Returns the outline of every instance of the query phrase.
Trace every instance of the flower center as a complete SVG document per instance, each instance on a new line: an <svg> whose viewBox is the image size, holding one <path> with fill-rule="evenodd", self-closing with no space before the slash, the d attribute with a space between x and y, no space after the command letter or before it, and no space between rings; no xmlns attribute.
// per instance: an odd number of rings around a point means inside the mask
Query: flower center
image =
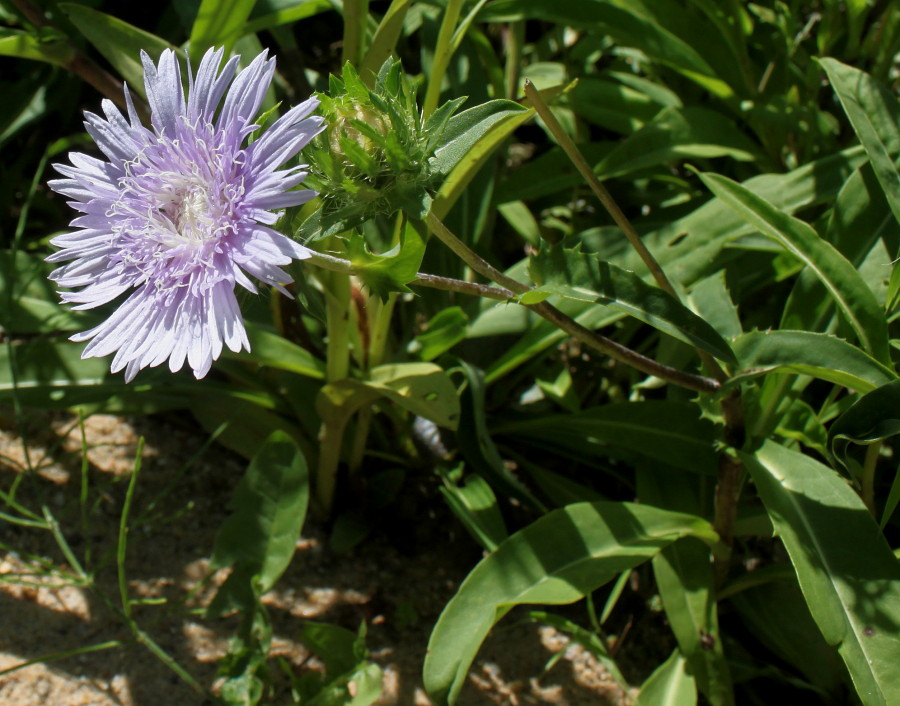
<svg viewBox="0 0 900 706"><path fill-rule="evenodd" d="M160 212L170 220L174 227L174 234L179 241L190 243L198 243L214 238L217 233L217 223L211 212L214 201L206 185L199 181L185 180L183 184L174 190L168 203L163 196Z"/></svg>

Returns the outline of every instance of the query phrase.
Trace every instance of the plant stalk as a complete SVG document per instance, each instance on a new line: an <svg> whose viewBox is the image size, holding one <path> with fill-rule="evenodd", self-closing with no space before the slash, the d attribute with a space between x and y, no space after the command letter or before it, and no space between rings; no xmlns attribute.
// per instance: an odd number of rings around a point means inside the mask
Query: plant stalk
<svg viewBox="0 0 900 706"><path fill-rule="evenodd" d="M689 373L661 364L586 328L570 317L546 302L542 302L525 306L587 345L614 359L649 375L655 376L685 388L706 393L717 393L721 388L721 383L714 379ZM426 223L435 235L466 262L476 272L517 294L521 294L530 291L530 287L506 275L495 268L460 241L432 212L426 218Z"/></svg>
<svg viewBox="0 0 900 706"><path fill-rule="evenodd" d="M680 300L678 293L627 217L597 177L579 149L562 127L530 80L525 80L525 94L554 137L607 211L623 232L628 240L660 287L674 298ZM716 360L707 352L697 348L697 354L712 376L721 383L729 378Z"/></svg>
<svg viewBox="0 0 900 706"><path fill-rule="evenodd" d="M348 378L350 363L349 332L350 319L351 282L348 275L335 272L324 273L327 339L326 362L326 384L342 380ZM315 484L315 490L319 508L327 517L333 504L341 453L343 434L343 425L338 429L326 420L322 424L319 441L320 445Z"/></svg>

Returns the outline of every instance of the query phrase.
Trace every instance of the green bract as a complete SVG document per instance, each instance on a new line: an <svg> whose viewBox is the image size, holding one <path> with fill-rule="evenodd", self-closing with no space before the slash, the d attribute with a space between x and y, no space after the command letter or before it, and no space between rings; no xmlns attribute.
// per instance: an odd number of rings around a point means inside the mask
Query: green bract
<svg viewBox="0 0 900 706"><path fill-rule="evenodd" d="M322 103L320 112L329 126L305 154L310 166L309 184L320 193L320 209L301 225L301 237L316 239L341 233L377 216L386 215L402 210L415 218L422 218L430 208L431 196L441 176L430 162L450 117L464 100L460 98L447 102L426 119L417 106L415 87L398 62L387 60L375 78L374 87L370 88L349 63L344 66L341 79L331 76L328 96L320 93Z"/></svg>

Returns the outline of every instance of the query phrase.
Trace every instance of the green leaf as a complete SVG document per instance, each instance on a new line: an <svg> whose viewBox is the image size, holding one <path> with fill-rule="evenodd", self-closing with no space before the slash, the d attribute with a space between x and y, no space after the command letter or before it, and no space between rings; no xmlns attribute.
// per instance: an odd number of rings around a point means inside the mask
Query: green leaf
<svg viewBox="0 0 900 706"><path fill-rule="evenodd" d="M868 352L882 363L890 363L890 358L885 317L872 292L852 265L828 242L820 238L809 225L783 212L745 187L721 175L707 173L699 175L709 189L764 235L779 243L812 270L829 292Z"/></svg>
<svg viewBox="0 0 900 706"><path fill-rule="evenodd" d="M254 34L287 24L291 24L324 12L335 10L335 5L329 0L300 0L293 4L294 0L286 4L278 2L272 3L256 3L250 19L242 26L242 34ZM270 7L275 11L265 13L265 9Z"/></svg>
<svg viewBox="0 0 900 706"><path fill-rule="evenodd" d="M233 512L226 520L218 533L210 565L216 569L231 566L251 577L258 585L260 594L269 590L285 570L290 562L305 519L309 497L309 484L307 466L303 454L293 440L282 431L274 431L268 438L251 462L229 505ZM221 589L215 600L218 605L229 605L228 596L221 596Z"/></svg>
<svg viewBox="0 0 900 706"><path fill-rule="evenodd" d="M363 59L360 69L360 74L366 76L370 71L373 75L391 55L394 51L402 30L406 16L412 0L393 0L387 11L381 20Z"/></svg>
<svg viewBox="0 0 900 706"><path fill-rule="evenodd" d="M236 40L245 32L245 26L256 0L202 0L191 30L189 42L192 63L196 66L208 48L224 46L226 57L230 52L231 48Z"/></svg>
<svg viewBox="0 0 900 706"><path fill-rule="evenodd" d="M708 275L711 262L715 262L730 242L754 230L720 199L713 199L685 216L643 235L643 239L673 282L689 287L698 279ZM866 159L862 148L855 147L803 166L787 174L768 174L755 177L744 182L744 186L787 213L812 205L830 202L853 172ZM509 372L533 356L564 338L566 334L548 322L537 319L524 331L522 326L516 331L520 336L519 340L491 364L486 373L489 382ZM585 327L595 328L614 322L621 314L584 304L565 311ZM647 272L638 256L625 249L623 255L613 259L618 265L636 272ZM472 331L479 330L484 319L510 308L491 306L472 324ZM533 183L559 171L547 168L543 177L531 175ZM516 183L517 194L526 187L526 183ZM528 320L526 316L520 315L520 320Z"/></svg>
<svg viewBox="0 0 900 706"><path fill-rule="evenodd" d="M439 366L425 362L411 362L378 366L372 369L368 381L359 381L350 379L340 380L323 387L316 402L316 407L323 420L338 429L343 427L355 411L381 397L386 397L401 407L438 425L453 429L458 425L460 411L459 398L455 387L450 379Z"/></svg>
<svg viewBox="0 0 900 706"><path fill-rule="evenodd" d="M742 335L733 341L732 347L739 362L739 368L729 383L738 384L743 380L771 372L808 375L864 392L874 389L896 379L894 372L848 342L829 334L800 331L775 331L763 332L755 331Z"/></svg>
<svg viewBox="0 0 900 706"><path fill-rule="evenodd" d="M594 168L595 173L602 179L617 177L644 169L688 158L702 158L729 157L738 161L755 161L761 157L758 149L750 139L741 132L733 120L715 111L697 107L680 108L670 107L664 109L651 121L621 143Z"/></svg>
<svg viewBox="0 0 900 706"><path fill-rule="evenodd" d="M370 251L363 235L357 232L352 233L347 243L348 256L354 268L354 272L373 295L386 299L391 292L412 292L406 285L416 279L425 251L425 244L423 239L412 225L407 223L401 232L400 242L384 254L375 254Z"/></svg>
<svg viewBox="0 0 900 706"><path fill-rule="evenodd" d="M532 112L513 101L498 99L481 104L457 114L450 118L442 134L440 146L436 149L431 162L432 169L437 173L447 175L465 158L481 139L493 126L510 118Z"/></svg>
<svg viewBox="0 0 900 706"><path fill-rule="evenodd" d="M864 147L896 219L900 222L900 173L897 168L900 163L900 103L892 92L868 74L831 58L824 58L818 61L824 69L860 141Z"/></svg>
<svg viewBox="0 0 900 706"><path fill-rule="evenodd" d="M256 364L290 372L316 379L324 379L325 363L318 359L307 350L290 341L273 330L245 320L245 326L250 344L250 352L233 353L227 350L223 351L223 357L243 361L248 361Z"/></svg>
<svg viewBox="0 0 900 706"><path fill-rule="evenodd" d="M376 664L371 662L364 662L351 672L343 675L333 682L329 684L313 698L304 702L304 706L369 706L381 697L382 693L383 675L381 668Z"/></svg>
<svg viewBox="0 0 900 706"><path fill-rule="evenodd" d="M823 237L831 243L858 269L881 239L888 243L900 242L900 225L893 216L870 163L865 163L853 173L839 191ZM784 310L780 327L786 329L823 330L831 318L833 300L827 296L827 291L814 272L805 268L799 275Z"/></svg>
<svg viewBox="0 0 900 706"><path fill-rule="evenodd" d="M842 678L846 673L836 651L826 643L813 620L796 580L792 567L781 564L769 567L783 567L792 573L788 580L772 580L744 589L729 598L747 629L780 659L793 666L816 687L837 694L842 684ZM752 576L761 572L758 568L748 576Z"/></svg>
<svg viewBox="0 0 900 706"><path fill-rule="evenodd" d="M506 100L492 100L451 117L443 133L440 147L436 150L430 164L435 173L447 175L434 199L432 210L438 218L443 218L495 149L520 126L533 117L535 110L524 108L517 103Z"/></svg>
<svg viewBox="0 0 900 706"><path fill-rule="evenodd" d="M479 14L479 20L492 22L524 20L543 20L586 29L599 34L607 34L615 38L618 44L639 49L652 60L674 69L720 98L731 98L734 94L728 84L719 78L714 70L693 47L646 14L641 14L638 8L602 0L494 0Z"/></svg>
<svg viewBox="0 0 900 706"><path fill-rule="evenodd" d="M698 347L727 362L735 362L734 356L726 342L710 325L663 290L649 285L636 275L602 260L595 254L553 247L529 258L529 276L539 286L519 297L524 304L535 303L553 294L578 301L595 302L632 316L690 345Z"/></svg>
<svg viewBox="0 0 900 706"><path fill-rule="evenodd" d="M742 327L737 308L733 302L726 283L725 270L698 282L690 292L690 302L693 310L718 331L723 338L730 340L740 336L742 332Z"/></svg>
<svg viewBox="0 0 900 706"><path fill-rule="evenodd" d="M890 706L900 702L900 579L900 565L862 501L836 472L811 458L768 441L754 454L741 454L764 504L796 570L801 589L815 621L827 642L837 648L851 675L859 697L866 706Z"/></svg>
<svg viewBox="0 0 900 706"><path fill-rule="evenodd" d="M650 675L641 687L637 699L637 706L695 706L697 702L697 690L695 678L687 669L687 662L680 652L676 649L668 659Z"/></svg>
<svg viewBox="0 0 900 706"><path fill-rule="evenodd" d="M417 335L409 351L417 353L420 358L425 361L433 360L466 338L469 318L460 306L452 306L442 310L429 320L425 331Z"/></svg>
<svg viewBox="0 0 900 706"><path fill-rule="evenodd" d="M382 365L372 369L367 385L377 390L400 406L417 415L433 421L437 425L452 429L456 428L459 421L460 411L459 397L455 385L442 369L435 364L423 362L403 363Z"/></svg>
<svg viewBox="0 0 900 706"><path fill-rule="evenodd" d="M847 454L850 443L868 445L883 440L900 433L900 380L894 380L875 389L870 390L847 409L831 424L828 434L828 448L837 460L847 466Z"/></svg>
<svg viewBox="0 0 900 706"><path fill-rule="evenodd" d="M661 461L680 469L704 475L713 474L718 464L718 455L715 449L715 426L707 420L701 419L698 407L694 404L669 401L642 401L610 404L573 414L557 415L499 425L493 430L495 435L508 435L514 437L519 445L542 445L582 460L624 451L631 455Z"/></svg>
<svg viewBox="0 0 900 706"><path fill-rule="evenodd" d="M575 504L551 512L509 538L475 567L446 606L431 635L425 660L424 681L427 690L437 704L454 703L466 678L466 674L482 642L494 624L513 606L523 604L567 604L578 600L624 571L642 563L679 538L693 536L714 544L718 538L709 523L697 517L629 503L596 502Z"/></svg>
<svg viewBox="0 0 900 706"><path fill-rule="evenodd" d="M579 81L569 94L569 101L574 111L588 121L605 128L623 134L631 134L653 119L665 107L652 96L617 81L612 81L602 78L587 76Z"/></svg>
<svg viewBox="0 0 900 706"><path fill-rule="evenodd" d="M652 568L667 619L690 672L697 681L697 686L714 706L733 706L734 697L728 663L725 658L718 618L715 580L709 547L692 538L668 546L652 559ZM637 475L637 492L642 502L676 511L700 515L708 498L703 483L688 483L678 470L661 463L640 463Z"/></svg>
<svg viewBox="0 0 900 706"><path fill-rule="evenodd" d="M544 510L543 506L531 493L528 489L507 467L487 428L486 409L486 389L483 372L474 366L460 360L460 366L467 383L463 388L461 395L461 416L456 435L457 445L462 456L466 461L470 469L486 479L503 496L511 496L532 510Z"/></svg>
<svg viewBox="0 0 900 706"><path fill-rule="evenodd" d="M48 277L55 266L45 262L36 255L21 251L1 250L0 255L0 301L4 302L0 316L0 325L6 332L14 334L27 334L50 333L63 331L86 330L98 324L103 319L95 312L74 311L60 304L58 292Z"/></svg>
<svg viewBox="0 0 900 706"><path fill-rule="evenodd" d="M75 48L63 37L38 37L26 32L5 28L0 28L0 56L7 56L24 59L42 61L61 66L68 66L75 56Z"/></svg>
<svg viewBox="0 0 900 706"><path fill-rule="evenodd" d="M442 473L444 484L440 490L452 511L481 546L488 551L493 551L508 535L502 515L498 506L496 497L488 484L480 475L469 475L462 484L455 482L448 473Z"/></svg>
<svg viewBox="0 0 900 706"><path fill-rule="evenodd" d="M775 434L783 438L796 440L825 457L828 457L827 444L827 432L817 412L808 404L801 399L790 399L788 408L776 423Z"/></svg>
<svg viewBox="0 0 900 706"><path fill-rule="evenodd" d="M358 634L340 626L327 623L312 621L305 621L301 627L299 637L300 642L320 659L324 666L327 678L334 678L352 670L366 657L366 652Z"/></svg>
<svg viewBox="0 0 900 706"><path fill-rule="evenodd" d="M208 393L208 383L204 382L204 390L207 394L197 394L190 399L189 406L193 415L204 428L211 433L218 429L223 423L228 425L218 438L219 443L248 459L255 458L274 429L284 432L300 445L305 438L300 428L281 415L253 402L241 399L230 399ZM313 448L305 448L308 454Z"/></svg>
<svg viewBox="0 0 900 706"><path fill-rule="evenodd" d="M112 16L79 4L71 3L60 3L59 6L82 34L115 68L127 83L131 91L145 97L144 92L143 69L140 54L141 50L145 51L156 61L165 49L171 49L183 57L183 52L163 39Z"/></svg>

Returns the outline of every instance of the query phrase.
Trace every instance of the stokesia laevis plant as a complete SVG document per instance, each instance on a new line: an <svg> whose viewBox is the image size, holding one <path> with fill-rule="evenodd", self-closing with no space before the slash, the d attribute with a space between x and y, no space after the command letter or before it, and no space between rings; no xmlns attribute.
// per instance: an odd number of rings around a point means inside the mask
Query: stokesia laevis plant
<svg viewBox="0 0 900 706"><path fill-rule="evenodd" d="M236 75L238 57L231 58L220 71L224 50L208 50L195 73L189 70L186 98L175 52L164 50L157 66L142 52L145 85L151 116L151 129L142 125L126 86L127 120L109 99L101 102L106 119L86 112L86 129L109 161L71 152L71 165L53 165L65 178L49 182L52 189L75 200L69 203L82 214L70 223L76 230L50 240L61 249L48 258L49 262L68 262L50 275L60 287L83 289L61 293L62 300L84 310L100 306L130 292L112 315L96 327L71 337L75 341L89 341L81 357L101 357L116 352L110 370L124 370L128 382L143 368L167 362L174 373L187 362L197 379L205 375L226 346L234 352L250 347L234 291L236 283L255 293L256 289L247 274L282 291L293 279L279 266L311 255L306 248L272 229L278 210L301 204L316 196L314 191L294 189L306 178L305 165L279 170L322 129L322 118L309 116L319 103L314 97L288 111L248 146L247 137L260 127L253 122L273 77L276 62L264 52Z"/></svg>

